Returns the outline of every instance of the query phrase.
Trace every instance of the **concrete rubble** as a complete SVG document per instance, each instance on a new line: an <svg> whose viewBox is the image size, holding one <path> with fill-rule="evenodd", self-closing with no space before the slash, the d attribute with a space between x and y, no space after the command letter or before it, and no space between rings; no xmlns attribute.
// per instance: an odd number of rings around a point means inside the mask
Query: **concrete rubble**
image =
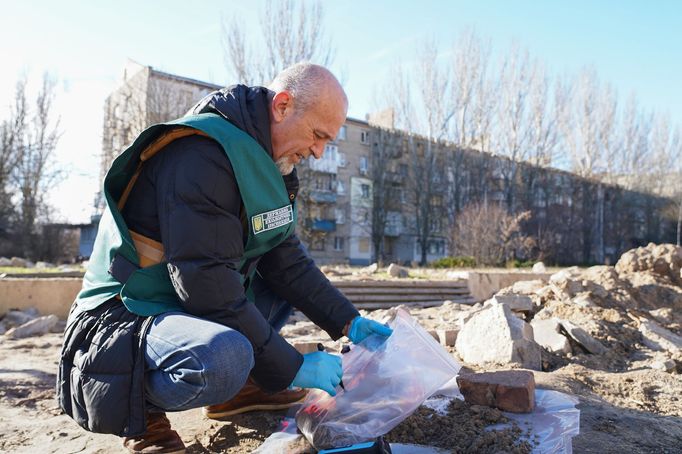
<svg viewBox="0 0 682 454"><path fill-rule="evenodd" d="M19 257L12 257L10 260L10 265L8 266L26 268L31 268L36 267L34 263L26 259Z"/></svg>
<svg viewBox="0 0 682 454"><path fill-rule="evenodd" d="M565 354L572 353L572 349L569 341L561 332L562 327L558 319L536 319L531 322L533 329L535 341L544 348L553 353L561 353Z"/></svg>
<svg viewBox="0 0 682 454"><path fill-rule="evenodd" d="M627 252L615 266L574 267L562 270L545 280L518 282L496 293L486 302L473 305L445 302L441 306L409 309L415 319L448 351L465 364L458 383L464 396L469 382L476 387L476 394L486 401L474 405L506 406L498 390L507 388L529 397L529 385L511 374L479 382L466 374L482 375L499 368L530 374L538 387L555 389L581 397L581 435L573 441L574 452L665 452L682 438L681 406L682 382L679 378L682 368L682 248L671 245L650 245ZM339 352L339 346L297 311L281 333L302 353L316 351L318 341L330 352ZM222 437L221 431L227 433L225 426L216 428L205 424L197 439L189 430L186 441L201 440L215 452L226 452L219 443L234 443L234 438ZM38 318L39 314L26 311L9 311L0 322L0 329L13 329ZM341 267L326 267L324 273L354 276L359 280L385 277L374 264L356 272ZM183 414L171 414L176 425L184 424L196 431L201 417L191 421ZM360 310L361 314L382 321L392 309ZM6 349L32 339L11 340L4 335ZM16 380L16 396L22 396L22 381ZM10 434L14 448L25 442ZM39 346L51 337L47 335L34 341ZM262 429L269 435L278 421ZM52 391L42 406L52 406ZM513 408L521 409L525 406L512 399ZM56 339L54 350L56 359L60 339ZM8 402L16 407L20 401L18 397ZM465 277L458 272L452 272L453 279ZM243 433L252 434L252 428L246 427ZM48 381L51 388L54 379L51 374ZM521 371L517 368L531 369L537 372Z"/></svg>
<svg viewBox="0 0 682 454"><path fill-rule="evenodd" d="M379 268L377 263L373 263L368 266L356 271L352 273L355 276L371 275L377 272Z"/></svg>
<svg viewBox="0 0 682 454"><path fill-rule="evenodd" d="M9 329L4 335L10 338L17 339L34 336L45 334L55 327L59 321L59 318L53 314L42 316L29 321L19 326Z"/></svg>
<svg viewBox="0 0 682 454"><path fill-rule="evenodd" d="M35 308L29 308L25 310L9 310L0 320L0 332L5 338L18 339L42 335L51 332L57 332L63 329L64 321L60 321L56 315L52 314L41 316Z"/></svg>
<svg viewBox="0 0 682 454"><path fill-rule="evenodd" d="M663 350L673 352L677 352L682 350L682 337L664 328L652 321L645 321L640 324L639 329L642 335L643 341L645 345L653 350Z"/></svg>
<svg viewBox="0 0 682 454"><path fill-rule="evenodd" d="M525 295L511 294L498 294L486 302L501 304L506 304L512 311L519 312L531 312L534 306L533 302L531 298Z"/></svg>
<svg viewBox="0 0 682 454"><path fill-rule="evenodd" d="M533 265L532 270L535 273L543 273L547 272L545 264L542 262L538 262Z"/></svg>
<svg viewBox="0 0 682 454"><path fill-rule="evenodd" d="M465 362L480 365L489 363L496 364L517 364L522 367L539 371L541 367L541 348L534 340L532 327L527 323L514 316L507 304L492 303L473 315L464 325L457 337L456 344L457 351Z"/></svg>
<svg viewBox="0 0 682 454"><path fill-rule="evenodd" d="M391 263L388 267L387 271L390 276L398 278L408 278L409 276L409 270L406 268L393 263Z"/></svg>
<svg viewBox="0 0 682 454"><path fill-rule="evenodd" d="M602 354L606 352L606 347L580 327L567 320L560 320L560 323L569 336L581 346L585 348L589 353L596 354Z"/></svg>

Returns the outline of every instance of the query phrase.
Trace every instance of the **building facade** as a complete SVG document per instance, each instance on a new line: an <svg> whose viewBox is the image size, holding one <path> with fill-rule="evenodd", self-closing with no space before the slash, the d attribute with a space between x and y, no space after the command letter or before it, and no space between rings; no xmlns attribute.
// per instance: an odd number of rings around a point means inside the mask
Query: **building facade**
<svg viewBox="0 0 682 454"><path fill-rule="evenodd" d="M368 121L349 118L319 160L311 158L297 166L301 187L297 200L298 216L297 233L314 259L320 264L340 263L366 265L379 260L403 263L427 263L458 251L452 233L457 217L470 204L503 204L510 212L530 211L534 214L525 227L529 234L550 235L557 254L549 260L561 264L609 262L631 247L650 242L675 241L667 215L670 200L588 180L563 171L510 161L504 158L435 141L392 128L393 117L389 110ZM219 86L158 71L150 67L129 62L121 84L105 102L102 165L102 178L116 155L148 125L183 115L194 103ZM509 166L516 166L513 180L508 179Z"/></svg>

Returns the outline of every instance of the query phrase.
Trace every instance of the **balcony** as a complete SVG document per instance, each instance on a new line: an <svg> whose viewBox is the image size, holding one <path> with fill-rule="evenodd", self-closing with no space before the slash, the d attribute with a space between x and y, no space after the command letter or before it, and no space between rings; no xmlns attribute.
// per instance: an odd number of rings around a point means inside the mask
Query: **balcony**
<svg viewBox="0 0 682 454"><path fill-rule="evenodd" d="M311 170L319 172L326 173L337 174L338 168L338 161L334 160L322 158L323 159L317 159L311 158L309 161L309 166Z"/></svg>
<svg viewBox="0 0 682 454"><path fill-rule="evenodd" d="M321 159L310 158L308 163L311 170L326 173L337 174L340 163L340 155L338 152L338 145L326 144L325 150Z"/></svg>
<svg viewBox="0 0 682 454"><path fill-rule="evenodd" d="M315 231L332 232L336 230L336 221L332 219L306 219L305 225L308 228Z"/></svg>
<svg viewBox="0 0 682 454"><path fill-rule="evenodd" d="M400 212L392 211L387 212L385 227L384 228L384 235L388 237L397 237L401 234L402 230L402 215Z"/></svg>
<svg viewBox="0 0 682 454"><path fill-rule="evenodd" d="M389 224L387 223L384 228L384 235L388 237L396 237L400 236L401 232L401 225L397 224Z"/></svg>
<svg viewBox="0 0 682 454"><path fill-rule="evenodd" d="M336 203L337 199L337 194L331 191L317 190L313 190L310 194L310 198L313 202L318 203Z"/></svg>

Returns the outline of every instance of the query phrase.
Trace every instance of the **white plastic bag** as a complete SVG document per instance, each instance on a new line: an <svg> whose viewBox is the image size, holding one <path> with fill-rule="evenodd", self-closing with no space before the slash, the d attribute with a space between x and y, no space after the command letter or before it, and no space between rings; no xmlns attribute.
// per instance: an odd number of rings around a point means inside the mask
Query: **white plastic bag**
<svg viewBox="0 0 682 454"><path fill-rule="evenodd" d="M334 398L323 391L315 390L311 392L296 416L298 428L318 450L364 442L385 434L407 417L427 398L457 374L461 366L405 310L397 309L395 316L388 322L394 333L388 338L376 335L370 336L343 356L343 381L346 389L337 388L338 393Z"/></svg>

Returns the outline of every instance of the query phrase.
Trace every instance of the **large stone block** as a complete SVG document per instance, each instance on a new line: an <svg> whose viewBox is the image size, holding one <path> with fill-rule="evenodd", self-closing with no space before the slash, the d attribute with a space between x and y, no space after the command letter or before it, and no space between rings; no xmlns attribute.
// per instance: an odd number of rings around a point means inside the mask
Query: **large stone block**
<svg viewBox="0 0 682 454"><path fill-rule="evenodd" d="M569 340L565 336L561 334L561 326L558 320L554 319L535 319L531 322L531 326L533 327L534 339L537 343L549 351L555 353L562 353L566 354L572 352Z"/></svg>
<svg viewBox="0 0 682 454"><path fill-rule="evenodd" d="M599 341L586 332L585 330L566 320L560 320L560 324L572 339L582 346L589 352L595 354L604 354L608 349Z"/></svg>
<svg viewBox="0 0 682 454"><path fill-rule="evenodd" d="M390 276L400 278L405 278L409 277L409 272L407 268L391 263L388 268L387 271Z"/></svg>
<svg viewBox="0 0 682 454"><path fill-rule="evenodd" d="M507 364L514 363L528 369L541 370L541 348L534 340L532 326L513 315L509 307L504 304L493 303L485 307L471 316L457 336L456 349L466 363L482 365L488 363Z"/></svg>
<svg viewBox="0 0 682 454"><path fill-rule="evenodd" d="M28 322L20 326L11 329L6 332L5 336L16 339L45 334L51 330L57 323L59 319L56 315L50 314L50 315L39 317Z"/></svg>
<svg viewBox="0 0 682 454"><path fill-rule="evenodd" d="M528 280L516 282L512 285L511 289L511 293L525 295L529 295L534 294L544 287L546 286L546 280L536 279L534 280Z"/></svg>
<svg viewBox="0 0 682 454"><path fill-rule="evenodd" d="M519 413L528 413L533 411L535 407L535 384L533 372L528 371L511 370L491 372L466 374L459 375L456 380L465 401L473 405L484 405L498 408L504 411Z"/></svg>
<svg viewBox="0 0 682 454"><path fill-rule="evenodd" d="M544 273L547 271L546 268L545 264L542 262L537 262L533 265L532 270L535 273Z"/></svg>
<svg viewBox="0 0 682 454"><path fill-rule="evenodd" d="M532 311L534 305L532 299L528 296L524 295L512 294L498 294L489 300L493 303L506 304L512 311L521 312L528 312Z"/></svg>
<svg viewBox="0 0 682 454"><path fill-rule="evenodd" d="M642 335L643 343L648 347L654 350L676 352L682 349L682 337L662 327L656 323L651 321L645 321L640 324L639 330Z"/></svg>

